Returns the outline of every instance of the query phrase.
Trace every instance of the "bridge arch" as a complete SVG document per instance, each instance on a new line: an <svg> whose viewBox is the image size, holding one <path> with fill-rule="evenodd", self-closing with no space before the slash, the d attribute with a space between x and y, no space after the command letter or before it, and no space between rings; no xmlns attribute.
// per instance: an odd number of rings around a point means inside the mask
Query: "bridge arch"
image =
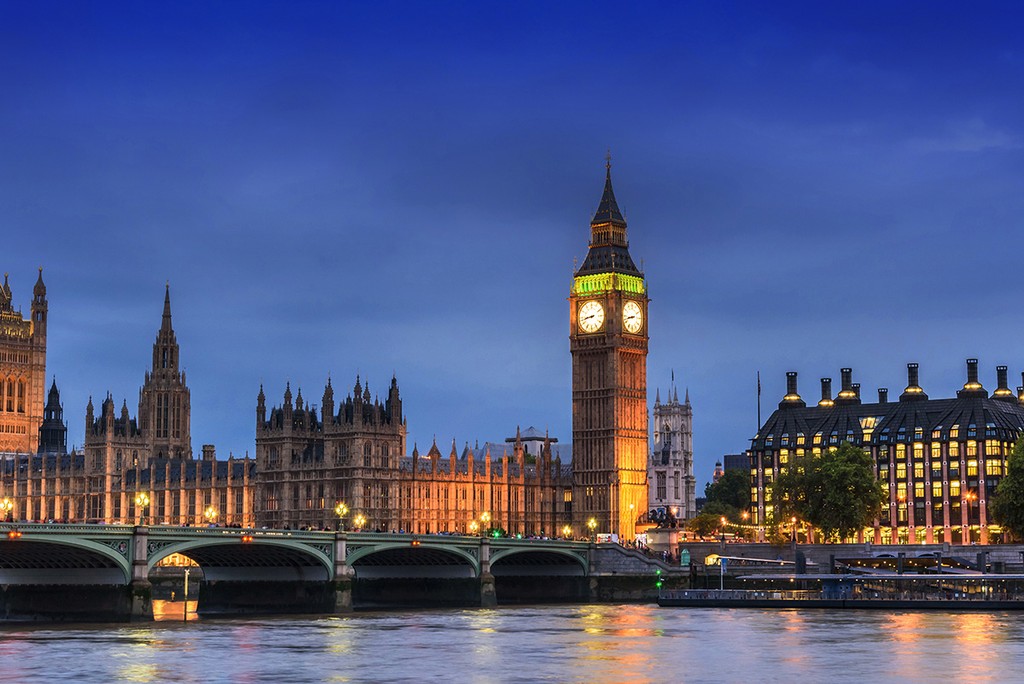
<svg viewBox="0 0 1024 684"><path fill-rule="evenodd" d="M567 548L512 547L493 551L490 558L491 573L496 576L516 574L531 575L587 576L589 568L586 556Z"/></svg>
<svg viewBox="0 0 1024 684"><path fill-rule="evenodd" d="M158 562L175 553L181 554L195 561L202 569L206 580L246 580L250 581L279 580L315 581L333 579L334 561L323 551L310 545L288 540L256 537L251 541L243 544L240 539L204 538L163 544L148 551L147 558L148 570L152 570Z"/></svg>
<svg viewBox="0 0 1024 684"><path fill-rule="evenodd" d="M129 560L130 540L112 540L107 543L70 536L54 536L43 539L26 537L15 540L0 540L0 584L128 584L131 579L131 565Z"/></svg>
<svg viewBox="0 0 1024 684"><path fill-rule="evenodd" d="M415 545L407 542L382 543L358 547L351 550L346 559L347 564L352 568L357 578L404 577L479 577L480 566L478 558L466 548L452 545L423 543Z"/></svg>

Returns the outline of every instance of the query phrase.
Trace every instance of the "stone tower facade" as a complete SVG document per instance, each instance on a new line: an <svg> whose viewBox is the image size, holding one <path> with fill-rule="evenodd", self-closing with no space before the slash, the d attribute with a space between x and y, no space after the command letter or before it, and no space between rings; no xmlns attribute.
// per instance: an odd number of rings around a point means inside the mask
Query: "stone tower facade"
<svg viewBox="0 0 1024 684"><path fill-rule="evenodd" d="M91 397L87 406L84 449L86 470L97 487L90 487L85 507L89 519L115 520L126 518L131 498L125 487L127 473L147 468L154 463L162 464L168 460L179 461L192 459L190 427L190 394L185 382L185 373L179 370L179 349L173 329L168 285L165 294L162 321L153 348L153 364L140 391L137 418L130 415L126 400L117 410L113 397L108 393L100 408L100 416L96 417Z"/></svg>
<svg viewBox="0 0 1024 684"><path fill-rule="evenodd" d="M648 350L648 295L643 273L636 267L628 251L627 224L620 211L612 189L609 160L602 199L591 223L591 237L587 257L575 274L570 296L570 347L572 358L573 440L573 516L576 529L586 530L589 519L596 520L596 532L612 532L627 540L635 537L635 520L647 511L648 420L646 382L646 361Z"/></svg>
<svg viewBox="0 0 1024 684"><path fill-rule="evenodd" d="M393 377L385 400L373 399L369 387L357 378L352 394L336 405L330 379L325 386L320 410L304 401L300 389L294 399L290 386L286 386L282 405L268 410L262 386L257 398L256 433L256 461L259 474L256 496L257 517L267 525L329 527L336 523L334 508L337 502L344 501L351 511L361 513L373 528L396 529L400 528L399 483L397 475L406 447L406 430L397 380Z"/></svg>
<svg viewBox="0 0 1024 684"><path fill-rule="evenodd" d="M67 452L66 446L67 440L67 430L63 415L63 407L60 400L60 395L54 379L48 394L47 402L44 408L44 418L40 430L39 437L38 454L63 454Z"/></svg>
<svg viewBox="0 0 1024 684"><path fill-rule="evenodd" d="M39 441L39 432L43 419L45 393L47 316L48 308L41 267L34 287L29 319L23 318L21 311L14 308L12 293L6 273L0 291L0 452L12 453L36 453Z"/></svg>
<svg viewBox="0 0 1024 684"><path fill-rule="evenodd" d="M161 326L153 346L152 369L146 373L144 384L140 391L139 408L139 428L146 435L151 457L158 459L190 459L192 455L190 428L190 392L187 386L185 372L180 370L179 346L172 326L171 312L168 286L166 290Z"/></svg>
<svg viewBox="0 0 1024 684"><path fill-rule="evenodd" d="M679 401L678 392L675 387L670 387L667 400L662 404L659 390L653 409L654 444L650 459L648 476L649 488L649 505L652 510L659 509L659 513L669 513L679 521L695 517L695 479L693 471L692 424L693 413L687 390L683 403Z"/></svg>

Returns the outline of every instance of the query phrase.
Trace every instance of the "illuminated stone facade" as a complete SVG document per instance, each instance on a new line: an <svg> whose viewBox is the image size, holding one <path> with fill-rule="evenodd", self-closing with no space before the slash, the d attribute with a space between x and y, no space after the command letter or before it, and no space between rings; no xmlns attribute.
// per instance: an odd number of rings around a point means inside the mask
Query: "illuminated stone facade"
<svg viewBox="0 0 1024 684"><path fill-rule="evenodd" d="M675 387L670 387L667 399L662 404L659 392L656 396L653 413L654 446L650 458L648 474L648 503L654 519L660 519L663 514L668 513L677 520L688 520L696 515L695 494L695 478L693 472L692 422L693 416L688 390L682 403Z"/></svg>
<svg viewBox="0 0 1024 684"><path fill-rule="evenodd" d="M993 521L987 506L1006 469L1006 461L1016 440L1024 433L1024 389L1019 388L1016 397L1007 385L1007 366L997 366L997 387L990 396L979 381L977 359L967 360L967 381L954 399L930 399L919 384L918 364L908 364L908 385L897 402L889 402L887 389L880 389L877 403L861 403L860 386L852 382L852 370L842 369L842 389L833 400L830 379L822 379L822 397L816 407L807 407L797 390L797 373L789 373L787 394L753 440L750 455L752 507L755 525L771 524L773 508L768 488L792 457L818 453L847 441L870 452L877 475L888 495L888 510L865 536L876 543L990 543L1001 539L1001 530Z"/></svg>
<svg viewBox="0 0 1024 684"><path fill-rule="evenodd" d="M646 360L648 349L648 297L643 273L635 265L629 253L625 221L619 209L612 188L609 161L603 195L591 225L591 237L587 257L574 276L569 308L572 369L573 519L579 528L592 518L597 522L597 531L617 533L622 539L634 538L636 519L647 512L648 429Z"/></svg>
<svg viewBox="0 0 1024 684"><path fill-rule="evenodd" d="M460 455L453 442L449 456L444 458L435 443L423 457L415 446L410 457L406 454L406 426L397 380L392 378L386 401L375 400L358 377L352 392L336 406L330 379L324 390L320 411L304 402L300 390L294 398L288 385L281 406L268 409L262 387L257 400L256 456L257 468L257 521L272 527L331 527L343 523L362 528L421 533L470 531L471 522L517 534L550 534L570 522L564 506L572 485L570 476L557 459L552 459L550 443L545 444L534 463L529 464L521 439L512 444L512 459L505 454L495 462L489 450L480 455L467 446ZM340 521L334 509L342 501L349 513ZM486 523L480 518L485 512L490 518Z"/></svg>
<svg viewBox="0 0 1024 684"><path fill-rule="evenodd" d="M153 349L153 366L140 390L139 421L130 416L126 401L118 411L109 393L102 403L97 417L91 398L86 411L84 452L65 454L66 432L56 386L52 386L42 425L35 434L43 436L39 455L9 455L0 462L0 494L13 502L12 518L23 520L67 520L115 523L150 522L182 525L211 522L252 525L254 521L252 477L254 464L250 458L217 461L213 445L204 445L202 460L192 460L189 393L183 372L179 371L179 348L172 329L169 290L165 294L163 320ZM150 502L144 506L136 505L136 497L143 492ZM45 297L41 308L45 324Z"/></svg>
<svg viewBox="0 0 1024 684"><path fill-rule="evenodd" d="M24 318L20 310L14 308L12 291L6 273L0 291L0 453L35 453L38 447L39 431L42 422L46 389L46 342L48 307L41 269L34 287L29 319Z"/></svg>

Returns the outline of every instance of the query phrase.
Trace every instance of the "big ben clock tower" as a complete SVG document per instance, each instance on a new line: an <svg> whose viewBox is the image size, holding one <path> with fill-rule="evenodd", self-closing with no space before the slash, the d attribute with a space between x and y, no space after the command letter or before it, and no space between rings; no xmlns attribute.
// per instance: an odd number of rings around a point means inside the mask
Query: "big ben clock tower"
<svg viewBox="0 0 1024 684"><path fill-rule="evenodd" d="M584 532L591 517L597 522L596 532L615 532L623 539L634 538L636 518L647 511L647 473L648 427L646 388L646 361L648 350L648 300L644 276L629 255L625 221L619 209L612 189L609 158L602 198L592 222L588 255L575 275L570 296L570 341L573 381L573 516L576 529Z"/></svg>

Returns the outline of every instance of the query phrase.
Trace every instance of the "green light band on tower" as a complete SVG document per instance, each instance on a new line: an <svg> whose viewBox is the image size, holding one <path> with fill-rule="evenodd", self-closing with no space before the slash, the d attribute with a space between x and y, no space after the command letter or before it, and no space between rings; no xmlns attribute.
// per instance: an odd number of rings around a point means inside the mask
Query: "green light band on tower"
<svg viewBox="0 0 1024 684"><path fill-rule="evenodd" d="M612 291L619 291L637 294L644 294L646 290L644 279L637 276L613 273L604 273L579 276L574 277L573 294L580 295L589 295Z"/></svg>

